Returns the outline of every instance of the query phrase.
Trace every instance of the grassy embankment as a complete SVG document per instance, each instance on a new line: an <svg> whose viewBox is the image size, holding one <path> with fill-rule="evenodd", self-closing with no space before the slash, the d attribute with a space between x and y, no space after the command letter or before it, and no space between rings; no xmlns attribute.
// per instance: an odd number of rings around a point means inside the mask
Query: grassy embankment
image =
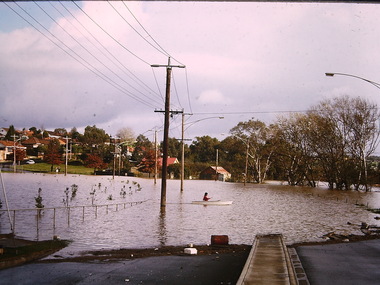
<svg viewBox="0 0 380 285"><path fill-rule="evenodd" d="M39 162L34 164L30 164L18 165L17 168L20 171L41 172L44 173L56 173L55 171L51 172L51 165L43 162ZM69 162L67 169L67 173L71 174L92 175L94 174L94 169L92 168L88 168L78 163L73 164ZM53 170L55 170L57 166L58 167L60 168L60 172L57 173L62 174L64 174L65 170L65 165L63 164L61 165L54 165Z"/></svg>
<svg viewBox="0 0 380 285"><path fill-rule="evenodd" d="M2 234L0 237L1 252L0 257L0 270L2 269L20 265L26 262L30 262L41 258L49 255L67 246L69 241L61 240L32 241L16 239L12 234Z"/></svg>

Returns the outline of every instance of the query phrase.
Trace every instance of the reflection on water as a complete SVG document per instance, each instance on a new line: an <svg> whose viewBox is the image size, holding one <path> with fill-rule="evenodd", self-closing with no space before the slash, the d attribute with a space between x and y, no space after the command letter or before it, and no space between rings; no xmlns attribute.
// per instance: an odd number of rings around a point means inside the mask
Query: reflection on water
<svg viewBox="0 0 380 285"><path fill-rule="evenodd" d="M65 251L72 251L107 248L151 247L164 245L205 244L210 242L211 235L228 235L231 243L251 244L256 234L282 233L287 243L319 240L322 235L332 231L343 234L360 233L357 227L346 223L358 224L362 222L380 225L373 217L377 216L354 204L362 204L374 208L380 208L380 192L365 193L333 191L322 188L315 189L284 186L272 184L258 185L248 185L210 181L185 181L185 189L181 193L179 181L168 180L167 189L167 205L165 211L160 211L160 187L151 180L129 177L119 177L93 176L75 176L3 173L4 182L8 197L10 209L19 209L34 208L38 189L42 189L41 194L45 208L62 207L56 211L45 209L40 220L36 216L36 211L22 211L16 215L15 231L18 237L34 239L50 239L54 235L74 241ZM211 206L193 205L190 201L201 199L206 190L214 199L233 200L233 204L229 206ZM63 208L66 195L64 190L74 184L79 185L75 197L69 199L69 206L88 206L69 209ZM0 233L8 233L10 229L7 213L2 212L0 223ZM123 203L128 204L97 207L91 207L92 203L96 205ZM137 205L131 205L126 202L146 201Z"/></svg>

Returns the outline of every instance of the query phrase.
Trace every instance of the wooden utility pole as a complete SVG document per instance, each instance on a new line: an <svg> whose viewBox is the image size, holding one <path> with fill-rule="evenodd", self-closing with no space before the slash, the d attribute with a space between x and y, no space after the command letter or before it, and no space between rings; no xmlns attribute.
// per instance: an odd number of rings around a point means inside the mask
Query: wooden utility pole
<svg viewBox="0 0 380 285"><path fill-rule="evenodd" d="M69 139L67 135L66 137L65 140L66 138L65 154L65 171L64 175L67 176L68 166L68 141Z"/></svg>
<svg viewBox="0 0 380 285"><path fill-rule="evenodd" d="M181 148L181 179L180 190L182 193L184 186L184 120L185 114L182 109L182 131Z"/></svg>
<svg viewBox="0 0 380 285"><path fill-rule="evenodd" d="M157 140L157 130L155 130L154 145L155 143L155 161L154 178L154 183L156 186L157 180L157 172L158 174L157 167L158 169L157 161L158 157Z"/></svg>
<svg viewBox="0 0 380 285"><path fill-rule="evenodd" d="M164 122L164 130L163 151L162 168L161 191L161 208L166 207L166 190L167 170L168 148L168 143L170 116L170 93L171 75L172 67L185 68L185 66L178 66L180 65L175 66L170 64L170 56L167 65L151 65L151 67L166 67L166 86L165 105L165 109L164 113L165 117Z"/></svg>
<svg viewBox="0 0 380 285"><path fill-rule="evenodd" d="M215 181L218 181L218 149L216 149L216 164L215 173L216 171Z"/></svg>

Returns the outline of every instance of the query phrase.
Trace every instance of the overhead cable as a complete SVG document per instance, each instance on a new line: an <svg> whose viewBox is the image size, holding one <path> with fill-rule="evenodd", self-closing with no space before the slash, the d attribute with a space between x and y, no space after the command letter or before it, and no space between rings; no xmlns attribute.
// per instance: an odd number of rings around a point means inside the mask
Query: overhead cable
<svg viewBox="0 0 380 285"><path fill-rule="evenodd" d="M82 57L64 43L47 29L43 25L16 2L15 3L21 10L37 23L48 33L56 40L69 50L65 50L61 45L59 45L24 17L18 12L5 2L4 2L8 7L31 26L43 36L60 49L65 53L71 57L87 69L123 93L125 93L141 103L150 107L154 109L154 105L139 98L132 94L127 90L126 90L107 76L97 69ZM67 51L70 50L73 54Z"/></svg>
<svg viewBox="0 0 380 285"><path fill-rule="evenodd" d="M137 92L144 96L147 96L141 92L134 87L123 78L111 69L101 61L89 50L75 38L63 27L52 17L35 1L33 1L44 13L72 39L89 54L100 64L113 74L123 82L133 89ZM148 97L148 101L152 99ZM102 72L101 72L97 69L99 72L103 74Z"/></svg>
<svg viewBox="0 0 380 285"><path fill-rule="evenodd" d="M91 17L73 0L72 1L90 20L96 25L106 34L119 45L128 52L135 57L144 63L150 66L150 64L146 61L141 58L131 51L109 33L104 29Z"/></svg>
<svg viewBox="0 0 380 285"><path fill-rule="evenodd" d="M70 10L60 1L59 1L61 5L76 21L104 50L106 52L104 52L85 35L77 28L76 28L88 41L90 43L110 61L117 67L127 76L139 86L144 89L149 93L151 93L157 97L159 97L159 95L144 82L140 79L129 69L116 57L94 36L92 32L88 30ZM74 28L76 26L72 24ZM114 63L116 61L118 64ZM109 56L106 55L109 54Z"/></svg>

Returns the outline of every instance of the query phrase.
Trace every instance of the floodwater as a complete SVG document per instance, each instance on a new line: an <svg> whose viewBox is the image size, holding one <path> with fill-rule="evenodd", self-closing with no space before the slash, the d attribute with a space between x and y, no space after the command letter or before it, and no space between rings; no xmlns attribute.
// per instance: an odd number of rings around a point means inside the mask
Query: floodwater
<svg viewBox="0 0 380 285"><path fill-rule="evenodd" d="M51 239L54 235L74 241L64 251L69 254L85 250L154 247L165 245L206 244L210 243L211 235L228 235L230 243L239 244L251 244L256 234L282 233L287 244L306 241L320 241L323 234L334 231L339 234L360 233L359 226L362 222L380 226L380 222L374 219L376 215L366 210L363 205L373 208L380 208L380 192L361 193L354 191L332 191L323 186L315 189L298 187L292 187L271 183L262 185L233 183L210 181L186 180L184 184L184 192L180 192L180 180L167 180L167 203L165 211L160 211L161 183L160 179L155 186L153 179L146 179L131 177L89 176L69 175L51 175L27 173L22 174L2 173L3 182L10 209L35 209L12 212L2 211L0 215L0 233L9 233L12 220L17 237L38 240ZM192 200L201 200L205 191L216 200L233 200L233 204L228 206L207 206L190 204ZM35 200L41 187L42 204L46 207L39 216L35 208ZM0 197L3 203L2 210L6 209L3 187L0 185ZM76 195L72 196L72 184L78 185ZM66 206L78 206L68 210Z"/></svg>

